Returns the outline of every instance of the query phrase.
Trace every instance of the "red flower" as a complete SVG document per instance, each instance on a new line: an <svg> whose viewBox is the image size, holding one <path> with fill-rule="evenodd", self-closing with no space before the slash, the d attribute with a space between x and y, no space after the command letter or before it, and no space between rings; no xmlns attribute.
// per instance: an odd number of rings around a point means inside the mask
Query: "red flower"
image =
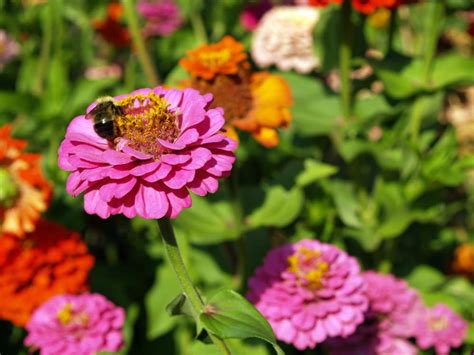
<svg viewBox="0 0 474 355"><path fill-rule="evenodd" d="M122 25L119 20L121 19L123 11L122 5L117 3L112 3L108 5L107 12L107 17L104 19L94 21L94 27L101 35L106 41L118 48L125 47L129 45L131 39L130 34L127 28Z"/></svg>

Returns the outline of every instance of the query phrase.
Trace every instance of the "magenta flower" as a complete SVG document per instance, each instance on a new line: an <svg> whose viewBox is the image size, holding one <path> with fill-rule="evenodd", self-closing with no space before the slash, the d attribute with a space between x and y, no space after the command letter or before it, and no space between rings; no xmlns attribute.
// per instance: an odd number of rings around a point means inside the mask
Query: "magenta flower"
<svg viewBox="0 0 474 355"><path fill-rule="evenodd" d="M125 312L121 307L117 307L100 294L82 294L80 295L62 295L53 297L38 308L33 314L26 327L28 334L24 342L26 346L31 346L40 350L40 355L51 355L55 354L70 355L87 355L102 351L117 352L123 344L122 329L125 317Z"/></svg>
<svg viewBox="0 0 474 355"><path fill-rule="evenodd" d="M17 57L20 51L20 47L18 43L8 35L6 31L0 29L0 72L6 64L16 57Z"/></svg>
<svg viewBox="0 0 474 355"><path fill-rule="evenodd" d="M438 304L431 309L426 308L422 318L421 317L417 324L416 333L416 340L419 347L426 350L433 345L438 355L445 355L450 353L450 349L458 347L462 344L464 338L467 330L467 322L465 321L444 304Z"/></svg>
<svg viewBox="0 0 474 355"><path fill-rule="evenodd" d="M338 338L331 340L327 343L331 354L358 354L389 355L415 355L419 351L407 340L415 335L416 321L424 308L417 292L409 287L405 281L398 279L392 275L387 275L367 270L363 275L367 285L366 294L369 300L369 308L366 314L364 323L358 327L355 333L346 339Z"/></svg>
<svg viewBox="0 0 474 355"><path fill-rule="evenodd" d="M180 12L180 8L175 4L173 0L141 0L137 6L138 10L143 17L147 20L144 31L146 36L153 36L157 35L164 36L171 34L181 27L183 20Z"/></svg>
<svg viewBox="0 0 474 355"><path fill-rule="evenodd" d="M267 11L272 8L272 4L270 0L261 0L254 4L249 4L245 6L240 16L240 22L243 27L248 31L253 31L257 26L260 20Z"/></svg>
<svg viewBox="0 0 474 355"><path fill-rule="evenodd" d="M122 214L129 218L139 215L144 218L155 219L165 217L176 217L182 209L192 206L189 190L201 196L218 189L218 179L226 176L230 173L235 157L233 152L236 148L236 142L223 135L220 131L225 122L222 108L209 109L213 95L200 95L196 90L190 89L181 90L158 87L154 89L140 89L129 94L115 97L115 104L121 107L124 113L115 119L115 123L119 137L112 142L102 138L93 130L94 122L83 115L74 118L67 129L66 136L59 149L59 166L63 169L71 172L67 182L67 191L75 197L84 191L84 205L86 213L95 214L107 219L110 215ZM88 113L96 106L95 102L87 108Z"/></svg>
<svg viewBox="0 0 474 355"><path fill-rule="evenodd" d="M292 344L299 349L313 348L318 344L330 337L343 336L348 336L354 332L358 324L363 323L363 316L368 304L365 294L365 284L360 272L357 260L334 246L313 240L304 240L293 244L288 244L273 250L267 255L263 264L249 281L249 291L247 297L259 310L269 322L279 340Z"/></svg>

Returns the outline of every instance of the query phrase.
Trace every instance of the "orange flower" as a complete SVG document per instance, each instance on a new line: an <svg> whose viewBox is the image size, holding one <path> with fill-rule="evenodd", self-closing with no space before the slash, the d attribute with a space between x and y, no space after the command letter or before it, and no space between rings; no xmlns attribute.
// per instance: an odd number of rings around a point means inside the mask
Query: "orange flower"
<svg viewBox="0 0 474 355"><path fill-rule="evenodd" d="M244 46L230 36L226 36L218 43L208 45L206 44L201 46L196 49L187 52L188 57L180 60L180 65L184 68L195 78L200 77L207 80L212 80L217 74L237 74L240 67L250 65L246 61L247 55L244 51Z"/></svg>
<svg viewBox="0 0 474 355"><path fill-rule="evenodd" d="M51 195L51 188L47 181L43 177L40 166L40 155L36 154L24 153L23 151L26 146L26 141L11 138L11 126L7 125L0 128L0 179L2 188L0 191L0 232L9 233L22 237L27 232L32 232L35 228L36 223L40 217L41 213L47 209Z"/></svg>
<svg viewBox="0 0 474 355"><path fill-rule="evenodd" d="M290 89L284 78L265 72L251 72L249 63L245 54L238 52L245 55L244 59L236 65L234 59L242 56L228 57L228 63L221 63L223 68L232 68L236 71L228 72L214 72L210 80L201 75L196 75L195 66L188 67L185 61L181 60L181 64L194 78L181 83L185 86L195 88L203 94L212 92L214 99L211 107L222 107L227 124L226 127L228 136L234 139L238 138L234 128L250 132L257 141L264 146L270 148L278 145L279 139L277 129L281 127L285 128L291 123L292 117L289 109L293 103ZM222 41L216 44L203 46L191 52L197 53L207 47L222 48L222 42L238 43L230 37L225 37ZM243 46L239 43L241 50Z"/></svg>
<svg viewBox="0 0 474 355"><path fill-rule="evenodd" d="M454 253L454 259L452 265L452 269L454 273L458 274L463 275L469 278L474 278L474 244L465 243L457 247Z"/></svg>
<svg viewBox="0 0 474 355"><path fill-rule="evenodd" d="M80 293L88 290L87 280L89 272L93 265L94 259L88 252L86 245L82 242L78 233L69 231L56 223L40 220L36 230L21 240L10 234L0 235L0 319L8 320L19 326L26 324L34 310L45 301L55 295L67 293Z"/></svg>

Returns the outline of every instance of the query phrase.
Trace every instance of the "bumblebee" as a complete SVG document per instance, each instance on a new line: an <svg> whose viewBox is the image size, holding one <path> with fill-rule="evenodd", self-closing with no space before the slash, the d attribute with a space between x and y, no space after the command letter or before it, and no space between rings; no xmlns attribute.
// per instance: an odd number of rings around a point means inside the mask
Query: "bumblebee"
<svg viewBox="0 0 474 355"><path fill-rule="evenodd" d="M119 134L115 119L119 116L125 115L124 114L123 108L116 104L115 100L111 97L108 96L97 99L97 105L85 117L94 121L94 130L98 136L113 142L117 138Z"/></svg>

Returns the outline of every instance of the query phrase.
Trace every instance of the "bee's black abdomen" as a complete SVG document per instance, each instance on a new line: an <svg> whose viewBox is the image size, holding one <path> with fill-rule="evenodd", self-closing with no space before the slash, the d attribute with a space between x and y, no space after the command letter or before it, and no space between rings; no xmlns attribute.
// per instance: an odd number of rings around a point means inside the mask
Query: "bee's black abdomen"
<svg viewBox="0 0 474 355"><path fill-rule="evenodd" d="M101 137L108 140L112 140L115 138L116 134L114 122L113 120L101 119L101 120L95 123L94 125L94 129L97 134Z"/></svg>

